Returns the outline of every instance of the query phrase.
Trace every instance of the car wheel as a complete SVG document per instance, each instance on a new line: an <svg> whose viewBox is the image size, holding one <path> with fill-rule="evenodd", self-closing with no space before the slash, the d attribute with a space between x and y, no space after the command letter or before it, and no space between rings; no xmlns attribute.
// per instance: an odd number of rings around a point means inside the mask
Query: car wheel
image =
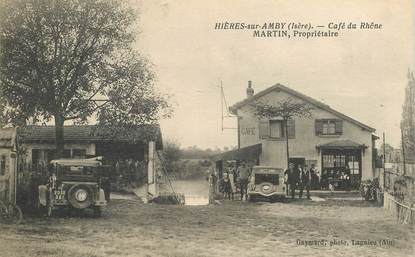
<svg viewBox="0 0 415 257"><path fill-rule="evenodd" d="M77 209L84 209L90 207L93 202L93 196L92 192L88 186L84 185L74 185L73 187L68 190L68 199L71 205L72 206Z"/></svg>
<svg viewBox="0 0 415 257"><path fill-rule="evenodd" d="M6 208L8 209L4 209L2 210L6 210L6 215L3 215L3 219L5 219L7 223L12 224L20 224L23 218L21 209L15 204L11 203L9 203Z"/></svg>
<svg viewBox="0 0 415 257"><path fill-rule="evenodd" d="M100 206L94 206L93 209L93 214L95 218L97 218L101 217L102 213L102 207Z"/></svg>

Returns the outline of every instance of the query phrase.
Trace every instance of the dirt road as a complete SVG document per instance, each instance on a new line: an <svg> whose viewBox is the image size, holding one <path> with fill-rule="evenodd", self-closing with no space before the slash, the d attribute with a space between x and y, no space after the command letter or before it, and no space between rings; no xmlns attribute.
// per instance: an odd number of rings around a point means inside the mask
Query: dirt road
<svg viewBox="0 0 415 257"><path fill-rule="evenodd" d="M56 217L49 219L38 217L26 217L24 224L18 226L0 225L0 255L5 257L22 256L60 256L82 257L93 256L213 256L394 256L413 256L415 240L413 230L403 225L397 225L394 218L385 213L383 209L361 201L355 200L329 200L314 202L305 200L286 203L267 203L225 202L221 205L207 206L185 206L145 204L132 200L113 200L104 211L102 218L92 219L90 213L61 213Z"/></svg>

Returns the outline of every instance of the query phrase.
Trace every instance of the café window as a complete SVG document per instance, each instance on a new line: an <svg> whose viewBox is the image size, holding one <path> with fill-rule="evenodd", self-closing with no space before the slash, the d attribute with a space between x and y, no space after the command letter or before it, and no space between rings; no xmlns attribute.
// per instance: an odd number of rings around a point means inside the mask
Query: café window
<svg viewBox="0 0 415 257"><path fill-rule="evenodd" d="M343 134L343 124L342 120L332 119L321 119L315 121L315 129L316 135L339 135Z"/></svg>
<svg viewBox="0 0 415 257"><path fill-rule="evenodd" d="M259 134L260 138L265 139L280 139L285 138L286 131L284 126L285 122L282 120L262 120L261 122L260 120L259 130ZM288 120L287 122L287 126L288 138L295 138L295 121L293 120Z"/></svg>
<svg viewBox="0 0 415 257"><path fill-rule="evenodd" d="M270 137L273 138L280 138L284 137L284 132L283 121L279 120L271 120L269 121L270 133Z"/></svg>

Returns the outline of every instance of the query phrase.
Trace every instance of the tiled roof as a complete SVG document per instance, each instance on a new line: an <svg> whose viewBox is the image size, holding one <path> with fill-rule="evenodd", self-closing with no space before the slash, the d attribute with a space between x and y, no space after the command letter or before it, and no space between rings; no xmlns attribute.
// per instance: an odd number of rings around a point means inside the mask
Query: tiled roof
<svg viewBox="0 0 415 257"><path fill-rule="evenodd" d="M110 130L105 128L92 125L82 125L80 126L72 125L70 126L64 126L64 141L71 141L122 141L134 143L141 142L146 142L150 140L155 140L158 144L162 144L161 133L159 125L146 125L136 126L128 130L128 133L119 131L117 134ZM29 126L25 127L18 128L19 141L23 142L44 141L55 141L55 126Z"/></svg>
<svg viewBox="0 0 415 257"><path fill-rule="evenodd" d="M317 107L327 111L362 128L374 133L375 129L356 120L331 108L330 106L312 98L292 89L280 84L275 85L270 87L264 90L259 92L253 96L245 99L235 104L229 108L230 112L236 114L236 110L257 99L273 91L283 91L287 93L303 100L312 104Z"/></svg>

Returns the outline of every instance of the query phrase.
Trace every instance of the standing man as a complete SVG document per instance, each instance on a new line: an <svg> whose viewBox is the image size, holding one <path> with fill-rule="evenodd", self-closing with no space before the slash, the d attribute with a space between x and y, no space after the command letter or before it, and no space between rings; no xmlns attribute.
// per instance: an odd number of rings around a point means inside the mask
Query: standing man
<svg viewBox="0 0 415 257"><path fill-rule="evenodd" d="M230 165L228 172L230 181L231 188L232 200L234 200L234 195L236 192L236 187L235 182L236 178L235 174L235 170L232 164L231 163L231 167Z"/></svg>
<svg viewBox="0 0 415 257"><path fill-rule="evenodd" d="M107 174L107 176L102 178L102 186L104 191L105 199L108 202L110 202L111 188L111 179L109 174Z"/></svg>
<svg viewBox="0 0 415 257"><path fill-rule="evenodd" d="M250 170L248 166L246 165L245 161L243 161L241 166L239 167L238 167L237 171L240 181L241 198L241 202L242 201L245 194L245 199L247 199L247 191L248 181L250 174Z"/></svg>
<svg viewBox="0 0 415 257"><path fill-rule="evenodd" d="M304 168L300 165L298 167L300 176L299 181L299 198L302 198L304 188L305 188L307 183L306 180L307 165L306 164Z"/></svg>
<svg viewBox="0 0 415 257"><path fill-rule="evenodd" d="M209 189L209 204L213 204L215 200L216 192L216 187L217 181L216 170L212 165L207 171L208 175Z"/></svg>
<svg viewBox="0 0 415 257"><path fill-rule="evenodd" d="M307 199L311 200L310 195L310 191L312 178L313 168L314 164L312 164L312 168L308 169L306 169L306 171L301 173L301 181L300 194L300 199L302 196L302 193L305 186Z"/></svg>
<svg viewBox="0 0 415 257"><path fill-rule="evenodd" d="M289 194L289 185L288 180L290 169L287 169L284 173L284 180L286 195L288 198Z"/></svg>
<svg viewBox="0 0 415 257"><path fill-rule="evenodd" d="M295 190L299 181L300 176L299 171L298 169L294 167L294 163L289 163L289 167L287 171L286 172L288 175L288 184L290 188L291 192L291 197L294 198L295 196Z"/></svg>
<svg viewBox="0 0 415 257"><path fill-rule="evenodd" d="M318 172L315 166L315 164L311 164L310 173L311 177L310 184L310 190L311 188L316 189L316 188L318 189L320 188L320 184L319 179Z"/></svg>

